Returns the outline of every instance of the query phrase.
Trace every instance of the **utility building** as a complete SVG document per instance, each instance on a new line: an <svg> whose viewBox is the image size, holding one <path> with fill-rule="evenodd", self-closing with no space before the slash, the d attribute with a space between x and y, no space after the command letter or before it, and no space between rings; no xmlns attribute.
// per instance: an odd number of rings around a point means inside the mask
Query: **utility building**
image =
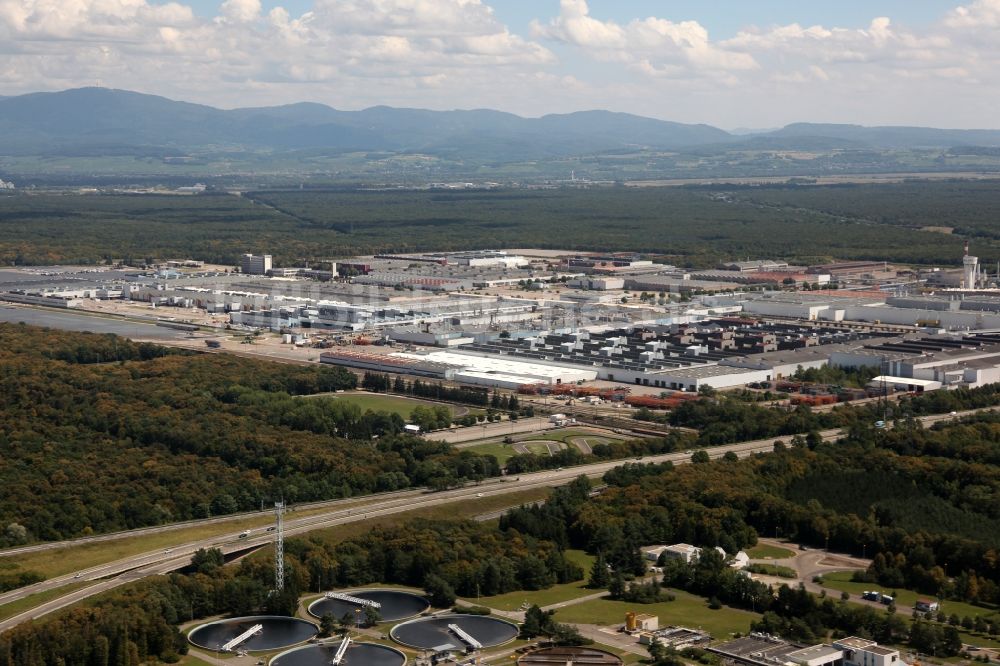
<svg viewBox="0 0 1000 666"><path fill-rule="evenodd" d="M244 254L241 259L241 272L245 274L256 275L267 275L272 269L272 255L262 255Z"/></svg>

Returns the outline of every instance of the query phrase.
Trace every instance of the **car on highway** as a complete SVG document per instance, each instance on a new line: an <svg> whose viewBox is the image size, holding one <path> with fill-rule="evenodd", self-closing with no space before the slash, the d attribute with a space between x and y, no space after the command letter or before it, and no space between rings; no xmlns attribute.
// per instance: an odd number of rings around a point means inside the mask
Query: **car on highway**
<svg viewBox="0 0 1000 666"><path fill-rule="evenodd" d="M242 539L248 537L250 533L249 530L246 530L240 533L238 538Z"/></svg>
<svg viewBox="0 0 1000 666"><path fill-rule="evenodd" d="M484 496L483 493L479 492L481 493L477 493L476 496L478 498L482 498Z"/></svg>

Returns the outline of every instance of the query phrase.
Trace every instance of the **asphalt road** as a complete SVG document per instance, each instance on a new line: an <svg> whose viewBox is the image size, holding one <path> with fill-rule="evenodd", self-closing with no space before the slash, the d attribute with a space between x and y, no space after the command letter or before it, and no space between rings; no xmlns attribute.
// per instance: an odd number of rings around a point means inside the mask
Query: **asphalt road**
<svg viewBox="0 0 1000 666"><path fill-rule="evenodd" d="M95 584L75 591L0 622L0 632L28 620L42 616L99 593L144 577L173 571L188 565L192 553L201 548L218 547L226 554L269 544L273 535L261 528L252 531L250 536L241 539L238 532L180 544L170 548L149 552L14 590L0 596L0 606L36 593L54 589L79 580L94 580ZM316 515L298 519L290 518L285 521L285 536L293 536L311 531L415 510L485 497L499 496L539 488L563 485L580 475L599 477L608 471L633 460L612 461L491 480L478 486L471 486L435 493L407 491L377 498L364 506L352 509L339 507ZM741 457L772 451L775 438L766 439L707 448L711 458L721 457L730 451ZM669 461L682 464L690 461L690 455L683 452L642 457L642 462L649 463ZM962 413L921 417L922 424L927 425L986 410L970 410ZM833 439L841 433L838 428L819 433L825 439ZM187 524L192 525L207 524L221 519L208 519ZM68 542L42 545L48 548L64 547ZM169 527L149 528L159 532L176 528ZM138 530L129 535L150 531Z"/></svg>

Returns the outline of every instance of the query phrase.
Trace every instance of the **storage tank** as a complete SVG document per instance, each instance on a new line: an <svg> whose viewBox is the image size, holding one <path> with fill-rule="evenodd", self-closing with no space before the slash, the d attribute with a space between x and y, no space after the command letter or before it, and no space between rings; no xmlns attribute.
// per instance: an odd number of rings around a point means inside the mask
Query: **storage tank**
<svg viewBox="0 0 1000 666"><path fill-rule="evenodd" d="M626 630L629 631L635 631L637 627L636 618L636 613L633 611L626 612L625 620Z"/></svg>

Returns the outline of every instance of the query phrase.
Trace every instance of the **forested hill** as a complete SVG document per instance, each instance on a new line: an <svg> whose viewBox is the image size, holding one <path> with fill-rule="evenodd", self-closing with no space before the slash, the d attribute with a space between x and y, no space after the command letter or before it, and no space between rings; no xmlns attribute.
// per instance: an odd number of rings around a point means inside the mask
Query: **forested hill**
<svg viewBox="0 0 1000 666"><path fill-rule="evenodd" d="M622 113L595 111L527 118L492 110L433 111L379 106L357 111L342 111L319 104L294 104L276 107L225 110L122 90L84 88L52 93L37 93L0 99L0 154L16 155L43 154L76 155L150 153L158 149L163 155L182 155L186 151L222 146L254 150L388 151L392 152L458 155L467 158L505 161L584 154L635 146L675 148L730 140L728 132L705 125L675 123Z"/></svg>
<svg viewBox="0 0 1000 666"><path fill-rule="evenodd" d="M175 353L153 345L139 345L114 336L64 332L0 323L0 488L0 547L33 539L51 540L260 508L261 502L283 497L290 501L317 500L498 474L496 459L453 451L449 446L401 436L402 418L385 413L361 412L357 406L323 398L300 400L292 396L354 387L356 377L340 368L291 366L222 355ZM372 434L382 435L376 447L371 444Z"/></svg>
<svg viewBox="0 0 1000 666"><path fill-rule="evenodd" d="M376 152L405 155L420 154L490 163L499 163L642 150L710 149L715 148L789 150L953 147L960 146L995 147L1000 145L1000 130L949 130L913 127L865 127L853 125L796 123L775 131L740 137L706 124L687 124L616 112L589 110L531 118L489 109L443 111L379 106L349 112L316 103L298 103L279 106L226 110L129 91L100 88L83 88L0 98L0 155L120 156L145 155L176 157L222 148L233 150L321 153Z"/></svg>

